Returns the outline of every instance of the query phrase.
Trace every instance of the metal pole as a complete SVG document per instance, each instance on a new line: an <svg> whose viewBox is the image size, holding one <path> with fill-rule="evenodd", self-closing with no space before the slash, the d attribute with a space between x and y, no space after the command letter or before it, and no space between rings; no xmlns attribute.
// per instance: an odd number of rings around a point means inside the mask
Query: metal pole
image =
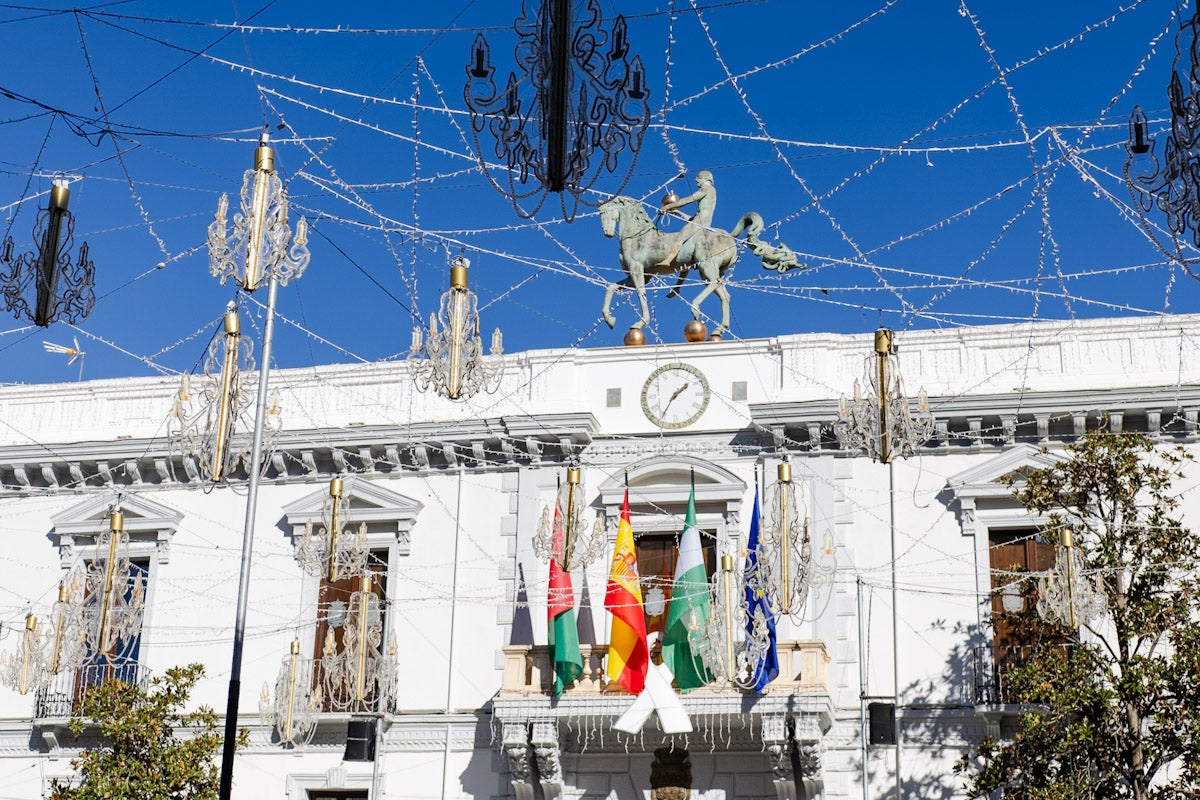
<svg viewBox="0 0 1200 800"><path fill-rule="evenodd" d="M380 764L383 754L383 724L386 711L387 693L382 690L382 681L377 681L378 703L378 715L376 723L374 758L372 764L372 774L369 800L380 800L379 788Z"/></svg>
<svg viewBox="0 0 1200 800"><path fill-rule="evenodd" d="M219 800L231 800L233 762L236 750L238 711L240 692L241 670L258 488L261 477L262 445L267 403L268 371L270 360L278 282L273 271L270 277L257 395L257 407L253 434L239 579L236 617L219 788Z"/></svg>
<svg viewBox="0 0 1200 800"><path fill-rule="evenodd" d="M870 800L869 787L868 760L869 752L866 703L867 691L867 678L865 660L865 632L863 615L862 592L862 577L856 577L856 591L858 634L858 658L860 690L860 731L862 755L861 759L861 780L863 792L863 800Z"/></svg>
<svg viewBox="0 0 1200 800"><path fill-rule="evenodd" d="M893 645L894 695L895 708L894 721L895 755L895 783L897 800L901 800L901 719L898 622L899 617L897 603L898 594L897 590L896 561L897 556L896 543L896 528L894 490L894 462L888 461L890 528L891 566L891 594Z"/></svg>
<svg viewBox="0 0 1200 800"><path fill-rule="evenodd" d="M447 684L445 710L446 722L443 763L442 789L441 796L442 800L446 800L449 775L449 763L451 743L452 724L450 718L452 702L454 635L457 589L458 554L461 525L461 510L463 469L460 465L458 472L458 484L455 517L455 532L453 561L447 671Z"/></svg>

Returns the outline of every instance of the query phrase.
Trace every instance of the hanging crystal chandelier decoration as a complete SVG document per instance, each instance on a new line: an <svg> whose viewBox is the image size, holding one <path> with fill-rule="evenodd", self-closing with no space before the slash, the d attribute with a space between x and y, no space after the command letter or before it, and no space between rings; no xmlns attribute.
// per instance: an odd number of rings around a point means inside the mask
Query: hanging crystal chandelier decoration
<svg viewBox="0 0 1200 800"><path fill-rule="evenodd" d="M372 577L367 573L357 577L357 587L345 609L341 625L335 625L332 619L327 630L320 660L321 691L325 708L330 711L351 712L373 711L380 693L387 696L394 684L398 661L394 634L390 637L385 651L383 644L384 622L380 597L374 593ZM341 628L341 645L339 649L335 628Z"/></svg>
<svg viewBox="0 0 1200 800"><path fill-rule="evenodd" d="M782 615L798 615L803 611L812 578L812 562L811 524L803 510L793 482L790 462L785 460L778 465L777 472L778 480L768 489L766 519L758 544L756 580L766 592L773 610Z"/></svg>
<svg viewBox="0 0 1200 800"><path fill-rule="evenodd" d="M87 242L81 245L76 263L72 264L70 252L73 245L74 217L68 209L70 193L67 181L57 178L52 184L48 208L39 211L33 230L38 249L13 257L14 242L11 236L5 239L0 256L0 284L6 309L19 319L23 317L40 327L46 327L56 320L74 324L86 318L95 305L94 282L95 267L89 257Z"/></svg>
<svg viewBox="0 0 1200 800"><path fill-rule="evenodd" d="M1147 117L1140 106L1135 106L1129 119L1129 138L1126 144L1125 181L1148 238L1169 258L1179 263L1196 261L1194 256L1185 260L1182 255L1182 242L1190 236L1192 247L1200 248L1200 120L1200 54L1197 50L1200 27L1200 7L1182 24L1176 36L1172 75L1167 90L1171 119L1171 127L1161 152L1161 163L1155 151L1157 142L1149 133ZM1173 241L1171 250L1163 248L1146 215L1156 207L1166 216L1167 230Z"/></svg>
<svg viewBox="0 0 1200 800"><path fill-rule="evenodd" d="M74 669L83 663L86 655L86 637L87 623L84 610L87 582L87 569L82 565L76 565L61 582L57 600L52 609L53 634L46 644L50 646L48 663L50 675Z"/></svg>
<svg viewBox="0 0 1200 800"><path fill-rule="evenodd" d="M329 582L336 582L340 576L366 574L369 551L366 542L367 525L363 521L356 530L346 526L349 522L344 495L344 484L341 478L331 478L329 494L323 509L321 525L315 531L312 522L306 523L305 532L298 547L298 559L303 569L310 574L325 576Z"/></svg>
<svg viewBox="0 0 1200 800"><path fill-rule="evenodd" d="M1038 599L1036 605L1037 612L1042 619L1075 630L1081 625L1085 625L1106 611L1107 603L1102 580L1097 575L1094 580L1086 574L1084 560L1079 549L1074 546L1073 533L1069 528L1062 528L1060 541L1054 564L1038 581Z"/></svg>
<svg viewBox="0 0 1200 800"><path fill-rule="evenodd" d="M533 542L535 553L544 560L549 561L554 551L555 525L561 525L563 538L562 568L567 573L578 567L587 567L606 552L607 540L602 518L598 514L589 530L584 520L586 490L582 480L582 469L578 465L567 468L567 479L565 484L560 482L557 491L554 522L552 524L550 508L544 508Z"/></svg>
<svg viewBox="0 0 1200 800"><path fill-rule="evenodd" d="M240 198L242 211L234 214L232 231L227 224L228 194L221 194L215 218L208 228L208 242L211 274L223 283L232 276L246 291L252 292L259 287L264 278L274 278L284 287L291 278L300 278L309 263L310 254L307 248L307 221L302 217L297 224L294 238L288 222L288 199L282 182L274 168L274 150L268 144L268 135L264 130L255 153L254 168L245 172Z"/></svg>
<svg viewBox="0 0 1200 800"><path fill-rule="evenodd" d="M725 553L721 558L720 568L714 575L710 584L711 598L711 612L707 620L700 620L693 616L688 620L689 639L694 652L698 653L705 667L713 676L714 682L745 689L754 687L758 678L758 667L763 661L771 645L769 625L761 609L757 609L753 621L749 618L747 605L744 601L747 576L734 570L734 556Z"/></svg>
<svg viewBox="0 0 1200 800"><path fill-rule="evenodd" d="M475 38L464 94L471 117L471 129L482 170L494 187L510 199L517 214L529 219L541 208L549 193L559 193L563 217L569 222L575 217L579 205L605 171L615 175L622 154L627 150L631 161L608 198L623 190L633 169L650 118L649 95L640 56L630 57L625 18L617 15L609 33L603 26L598 0L545 0L523 4L523 16L514 22L519 41L514 55L523 77L510 72L503 90L497 90L488 42L481 33ZM524 85L532 87L533 97L523 99L517 90ZM486 128L493 144L486 146L479 141ZM488 152L501 161L499 165L489 164Z"/></svg>
<svg viewBox="0 0 1200 800"><path fill-rule="evenodd" d="M320 684L314 680L312 672L312 661L300 658L300 642L295 640L291 644L289 655L284 659L275 685L275 698L272 702L269 686L264 683L260 700L260 715L265 723L274 727L280 741L294 746L306 744L312 739L322 710L323 700Z"/></svg>
<svg viewBox="0 0 1200 800"><path fill-rule="evenodd" d="M17 650L10 654L0 657L0 681L24 695L33 690L43 688L48 682L52 674L48 668L46 648L42 630L39 629L39 619L31 613L27 613L25 620L25 626Z"/></svg>
<svg viewBox="0 0 1200 800"><path fill-rule="evenodd" d="M73 671L82 664L87 654L89 621L84 603L88 571L81 565L77 565L63 580L60 586L57 600L51 610L51 629L47 630L32 613L27 614L26 625L17 652L0 658L0 682L24 694L30 690L44 688L61 672Z"/></svg>
<svg viewBox="0 0 1200 800"><path fill-rule="evenodd" d="M839 418L834 425L834 432L841 448L848 450L863 450L871 458L884 463L890 462L896 453L903 458L911 457L932 437L935 427L934 417L929 411L924 388L919 391L917 413L913 413L904 391L892 331L880 327L875 333L875 356L867 359L863 384L855 381L853 403L843 396L839 400Z"/></svg>
<svg viewBox="0 0 1200 800"><path fill-rule="evenodd" d="M484 356L476 296L467 286L469 260L460 254L451 261L451 288L442 295L439 313L430 315L428 331L423 333L420 328L414 328L409 358L415 383L419 391L425 392L431 388L442 396L454 400L468 398L482 390L492 393L498 390L503 373L502 338L499 328L492 333L490 358Z"/></svg>
<svg viewBox="0 0 1200 800"><path fill-rule="evenodd" d="M79 606L83 619L84 656L98 663L115 663L128 657L141 629L146 591L146 576L143 570L132 568L128 552L129 540L124 528L124 514L118 510L111 512L109 529L96 538L95 554L86 567L84 596Z"/></svg>
<svg viewBox="0 0 1200 800"><path fill-rule="evenodd" d="M249 434L255 423L253 386L256 380L252 341L241 333L240 319L235 303L231 301L224 317L224 335L213 339L209 347L198 389L193 384L192 376L184 373L168 422L168 435L173 447L187 461L189 474L193 468L204 480L216 483L226 481L241 465L250 470L251 440ZM281 418L277 398L271 398L264 423L264 453L270 452L281 428Z"/></svg>

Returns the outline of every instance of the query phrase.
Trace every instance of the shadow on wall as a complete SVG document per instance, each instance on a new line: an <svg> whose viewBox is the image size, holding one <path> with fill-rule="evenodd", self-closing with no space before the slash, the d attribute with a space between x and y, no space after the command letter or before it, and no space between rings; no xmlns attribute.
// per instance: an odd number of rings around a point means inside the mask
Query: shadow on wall
<svg viewBox="0 0 1200 800"><path fill-rule="evenodd" d="M509 645L514 646L528 646L534 644L534 640L527 587L522 563L518 563L518 581L515 608L514 606Z"/></svg>
<svg viewBox="0 0 1200 800"><path fill-rule="evenodd" d="M914 681L903 688L901 775L901 797L928 800L950 800L963 797L964 777L953 772L953 767L965 752L970 752L984 735L985 725L975 712L976 699L985 675L978 674L977 654L990 642L990 631L981 630L978 625L956 622L951 630L957 643L948 653L940 676L937 680ZM880 775L875 785L881 797L895 797L894 758L891 747L872 746L871 766L887 773L887 784Z"/></svg>

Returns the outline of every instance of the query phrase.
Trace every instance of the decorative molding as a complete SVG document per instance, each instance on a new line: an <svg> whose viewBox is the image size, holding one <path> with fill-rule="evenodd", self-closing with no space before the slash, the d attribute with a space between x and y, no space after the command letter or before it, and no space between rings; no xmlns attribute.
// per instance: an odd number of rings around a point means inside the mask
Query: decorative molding
<svg viewBox="0 0 1200 800"><path fill-rule="evenodd" d="M351 475L343 481L343 521L346 526L367 523L368 546L380 547L395 541L398 555L407 556L411 551L411 534L417 517L423 508L423 504L416 500L397 493L363 477ZM283 507L286 523L292 531L293 544L298 547L307 524L319 525L322 521L328 494L327 490L313 492Z"/></svg>
<svg viewBox="0 0 1200 800"><path fill-rule="evenodd" d="M458 468L462 454L471 453L477 469L509 468L516 463L538 463L546 459L574 457L593 440L600 425L591 413L569 413L516 417L503 417L401 426L368 426L281 432L263 478L273 482L305 481L322 475L393 472L414 468L423 471ZM166 438L127 439L55 444L53 458L47 459L46 447L25 445L0 447L0 487L49 493L105 486L185 486L199 488L204 485L194 460L172 452ZM244 481L248 476L241 470L230 478L235 482ZM376 462L374 452L385 452L385 460ZM313 448L313 440L329 444ZM71 475L70 483L63 483L62 475Z"/></svg>
<svg viewBox="0 0 1200 800"><path fill-rule="evenodd" d="M532 780L532 766L530 750L530 732L528 723L503 723L501 748L507 757L510 780L517 800L534 800L535 792Z"/></svg>
<svg viewBox="0 0 1200 800"><path fill-rule="evenodd" d="M544 800L558 800L562 794L564 782L560 758L560 748L558 728L554 721L534 721L532 725L530 741L533 747L539 782L542 790Z"/></svg>
<svg viewBox="0 0 1200 800"><path fill-rule="evenodd" d="M1019 410L1014 414L1014 393L929 397L929 404L938 434L925 445L928 452L953 450L946 445L957 443L961 447L1008 446L1017 441L1042 443L1075 439L1089 430L1116 429L1164 435L1191 441L1198 435L1196 421L1200 413L1200 386L1190 383L1141 387L1051 391L1023 391L1019 396ZM796 448L797 455L827 453L837 449L837 442L814 437L838 419L838 403L833 399L790 402L750 403L749 407L753 426L764 446Z"/></svg>
<svg viewBox="0 0 1200 800"><path fill-rule="evenodd" d="M107 529L109 513L118 505L125 514L125 530L129 537L130 556L135 557L151 557L159 564L168 563L170 552L170 542L183 519L182 513L150 500L139 493L117 492L111 489L96 494L52 517L53 535L57 540L62 565L67 568L74 562L80 548L92 546L100 533Z"/></svg>

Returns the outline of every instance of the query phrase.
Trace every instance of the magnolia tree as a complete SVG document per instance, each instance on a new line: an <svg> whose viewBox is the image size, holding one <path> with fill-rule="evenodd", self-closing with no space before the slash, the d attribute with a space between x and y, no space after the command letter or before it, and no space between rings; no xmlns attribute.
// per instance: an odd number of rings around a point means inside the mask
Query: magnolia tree
<svg viewBox="0 0 1200 800"><path fill-rule="evenodd" d="M103 744L85 750L71 763L78 777L70 782L53 781L50 800L100 800L104 798L138 798L142 800L214 800L218 797L219 771L214 759L223 742L216 713L207 706L184 712L193 686L204 672L200 664L174 668L151 680L147 689L126 681L110 680L89 689L82 700L78 715L68 725L77 737L94 727Z"/></svg>
<svg viewBox="0 0 1200 800"><path fill-rule="evenodd" d="M1008 741L984 740L957 768L968 776L967 791L973 798L1001 793L1006 800L1065 800L1069 798L1196 798L1200 793L1200 598L1197 574L1200 538L1182 525L1177 510L1182 465L1191 458L1180 449L1160 448L1141 435L1099 433L1087 436L1070 447L1066 459L1054 466L1020 475L1012 483L1015 496L1030 511L1050 520L1043 533L1051 543L1072 540L1074 545L1073 594L1095 596L1085 614L1048 614L1044 602L1041 622L1026 619L1024 630L1040 632L1025 659L1004 669L1008 702L1025 706L1015 737ZM1017 615L1000 615L1020 624ZM1060 546L1058 559L1070 553Z"/></svg>

